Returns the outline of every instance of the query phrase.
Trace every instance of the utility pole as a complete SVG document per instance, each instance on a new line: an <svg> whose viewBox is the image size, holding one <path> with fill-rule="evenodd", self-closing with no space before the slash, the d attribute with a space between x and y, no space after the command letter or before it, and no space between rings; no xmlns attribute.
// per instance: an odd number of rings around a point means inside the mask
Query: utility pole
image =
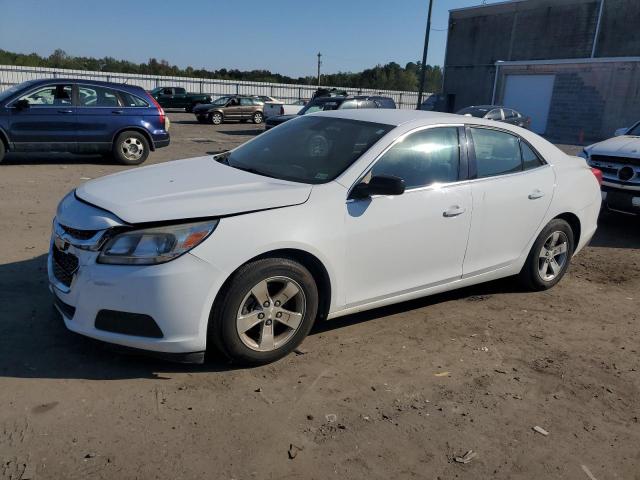
<svg viewBox="0 0 640 480"><path fill-rule="evenodd" d="M318 51L317 58L318 56L317 71L317 85L319 89L321 82L321 67L322 63L321 58L322 54L319 52Z"/></svg>
<svg viewBox="0 0 640 480"><path fill-rule="evenodd" d="M426 64L429 41L430 32L431 26L431 18L432 14L433 0L429 0L428 16L425 37L423 55L422 59L420 81L418 97L417 105L416 109L420 109L422 102L422 100L424 89L426 70Z"/></svg>

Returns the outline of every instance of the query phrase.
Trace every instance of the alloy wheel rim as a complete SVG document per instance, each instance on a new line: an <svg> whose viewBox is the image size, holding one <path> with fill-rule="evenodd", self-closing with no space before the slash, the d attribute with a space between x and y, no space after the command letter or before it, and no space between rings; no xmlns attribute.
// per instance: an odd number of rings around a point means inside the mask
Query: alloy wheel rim
<svg viewBox="0 0 640 480"><path fill-rule="evenodd" d="M255 114L254 117L254 123L261 123L262 121L262 115L260 114Z"/></svg>
<svg viewBox="0 0 640 480"><path fill-rule="evenodd" d="M236 323L237 332L243 344L252 350L260 352L267 352L276 350L288 343L300 328L306 309L306 298L302 287L293 279L282 276L268 278L259 282L250 289L243 299L237 312Z"/></svg>
<svg viewBox="0 0 640 480"><path fill-rule="evenodd" d="M212 120L214 124L218 124L221 123L221 116L219 114L215 114L212 116Z"/></svg>
<svg viewBox="0 0 640 480"><path fill-rule="evenodd" d="M539 274L542 280L549 282L555 279L562 271L566 264L568 256L568 239L566 233L557 231L550 234L542 245L539 255L538 261Z"/></svg>
<svg viewBox="0 0 640 480"><path fill-rule="evenodd" d="M122 151L124 156L129 160L139 160L142 156L144 152L144 146L141 141L137 138L133 137L129 137L124 140L121 146Z"/></svg>

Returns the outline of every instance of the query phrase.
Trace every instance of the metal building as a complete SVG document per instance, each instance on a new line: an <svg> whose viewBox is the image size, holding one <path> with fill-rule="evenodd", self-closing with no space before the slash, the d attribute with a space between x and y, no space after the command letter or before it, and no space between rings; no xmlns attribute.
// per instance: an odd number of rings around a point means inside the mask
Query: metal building
<svg viewBox="0 0 640 480"><path fill-rule="evenodd" d="M611 136L617 128L629 126L640 118L640 0L514 0L506 2L454 10L450 14L443 89L448 110L455 111L470 105L501 104L515 109L532 118L532 129L554 141L567 142L587 142Z"/></svg>

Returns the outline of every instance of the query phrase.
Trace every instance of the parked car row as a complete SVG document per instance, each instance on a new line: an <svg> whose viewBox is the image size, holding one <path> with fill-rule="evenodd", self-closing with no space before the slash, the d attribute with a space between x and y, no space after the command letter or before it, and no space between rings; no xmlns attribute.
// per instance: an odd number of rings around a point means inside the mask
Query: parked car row
<svg viewBox="0 0 640 480"><path fill-rule="evenodd" d="M457 114L490 120L502 122L529 129L531 124L531 119L522 115L522 114L513 109L494 105L480 105L478 106L471 106L458 111Z"/></svg>
<svg viewBox="0 0 640 480"><path fill-rule="evenodd" d="M163 109L153 97L143 89L137 86L96 81L72 79L44 79L27 81L0 92L0 162L7 151L24 152L36 151L102 154L112 156L122 164L133 165L143 163L152 150L170 145L170 122Z"/></svg>

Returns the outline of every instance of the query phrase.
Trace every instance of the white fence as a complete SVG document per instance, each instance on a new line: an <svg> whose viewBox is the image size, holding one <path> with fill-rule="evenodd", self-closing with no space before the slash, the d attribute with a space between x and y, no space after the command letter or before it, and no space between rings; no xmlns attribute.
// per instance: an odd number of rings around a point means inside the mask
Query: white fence
<svg viewBox="0 0 640 480"><path fill-rule="evenodd" d="M308 85L271 83L228 80L205 79L192 77L183 77L144 75L95 71L20 66L0 65L0 91L27 80L46 78L80 78L138 85L148 90L161 86L171 86L184 87L187 91L211 94L215 97L222 95L234 94L267 95L286 101L311 98L317 87ZM418 92L350 88L352 87L334 87L343 90L353 95L381 95L393 98L399 108L412 109L416 107ZM432 94L425 94L425 99Z"/></svg>

